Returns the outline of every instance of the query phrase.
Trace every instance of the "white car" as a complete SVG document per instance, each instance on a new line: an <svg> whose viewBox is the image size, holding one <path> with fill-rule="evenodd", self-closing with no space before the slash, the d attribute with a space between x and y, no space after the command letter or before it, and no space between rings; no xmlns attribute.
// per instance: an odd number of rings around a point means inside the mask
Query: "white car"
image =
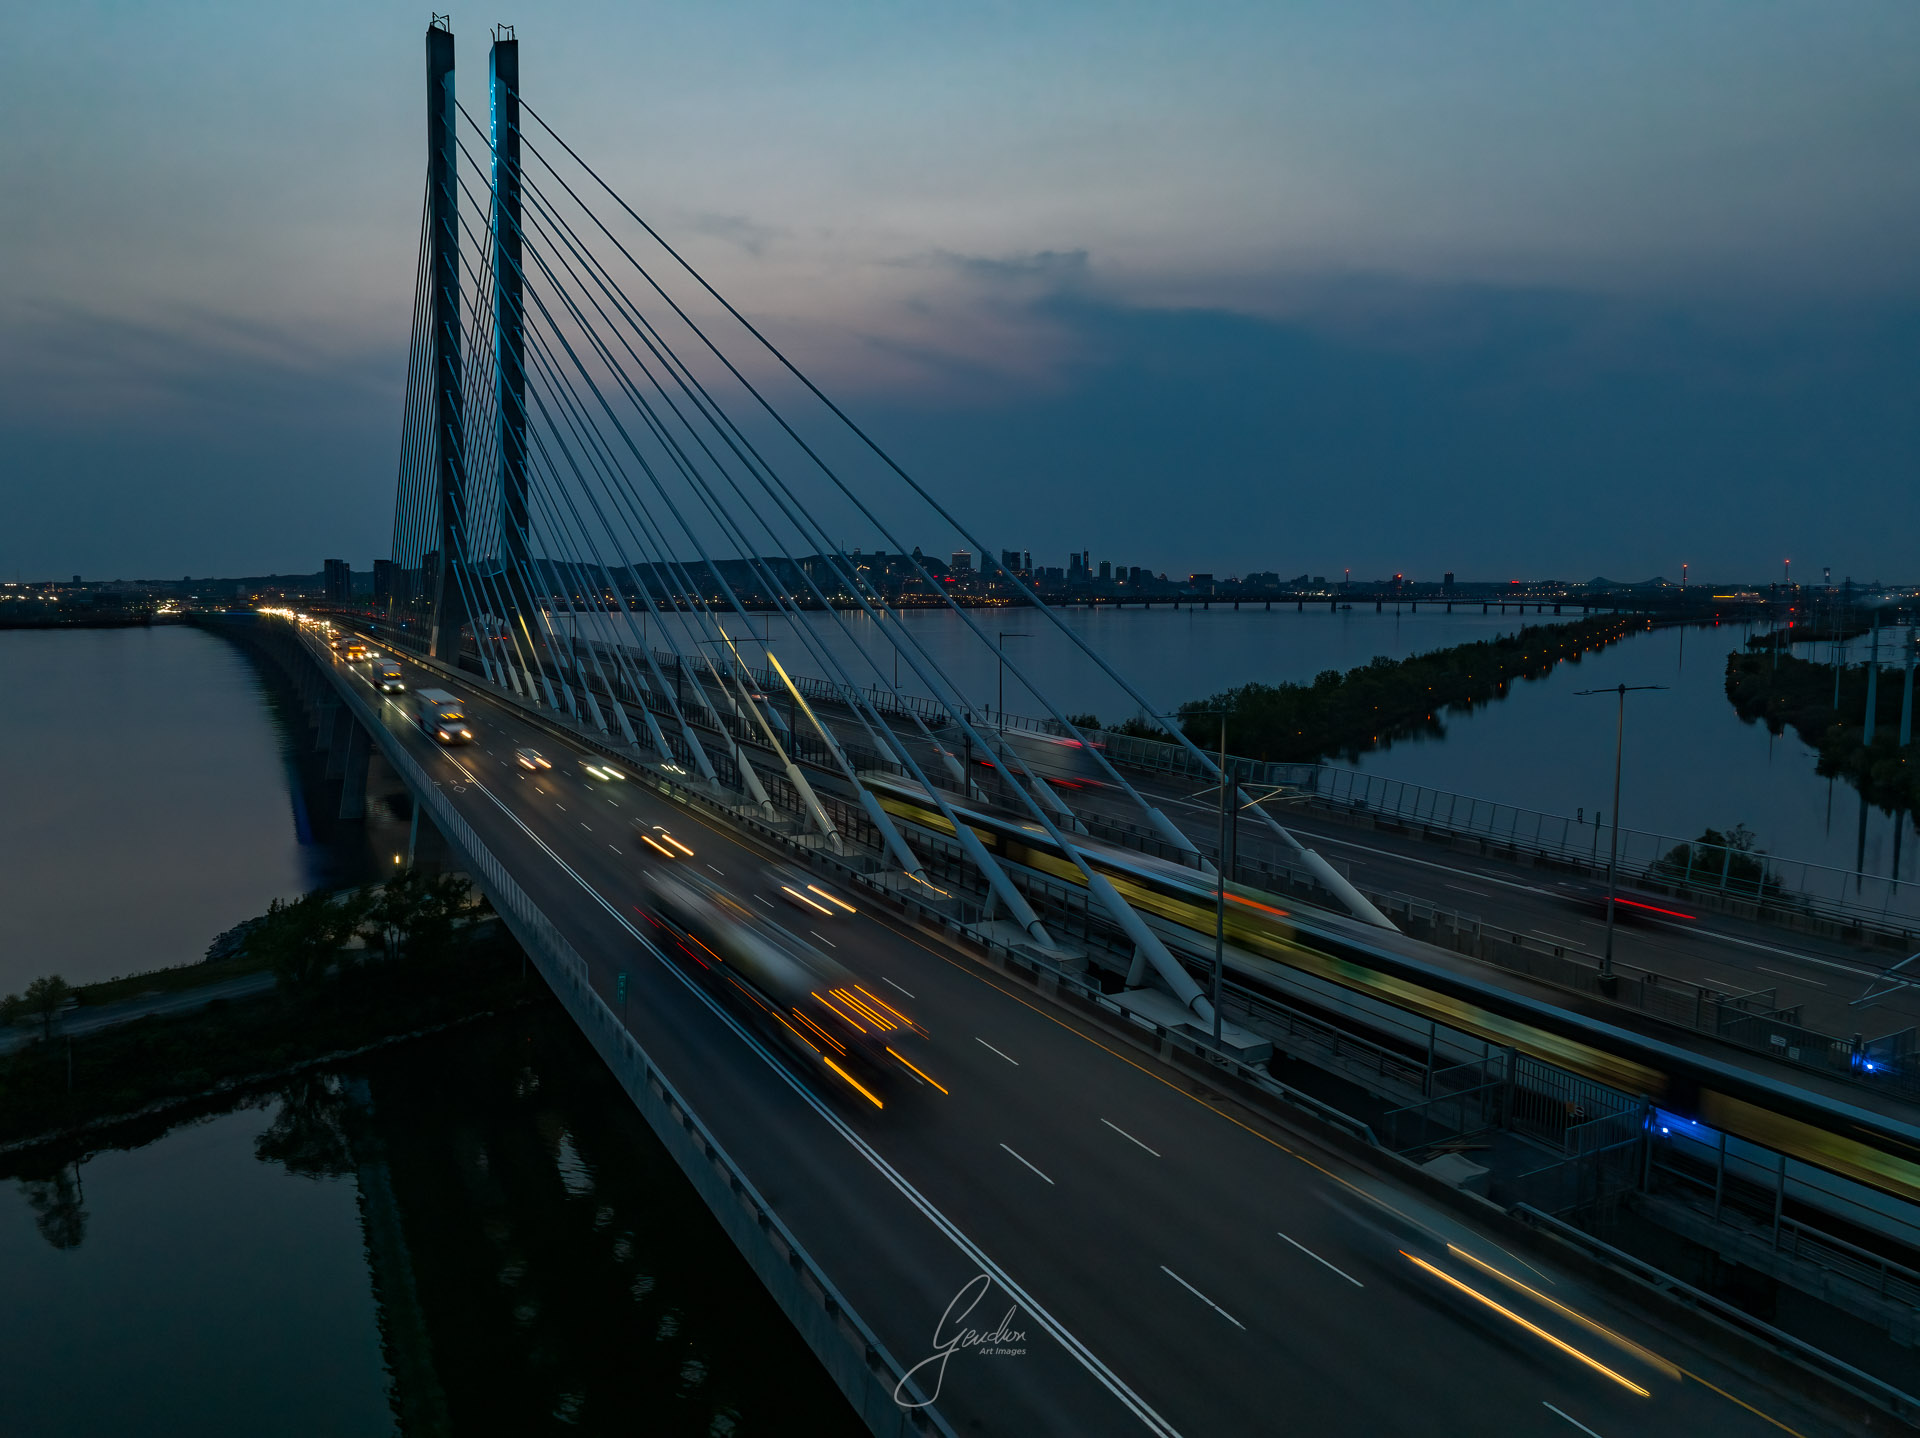
<svg viewBox="0 0 1920 1438"><path fill-rule="evenodd" d="M521 768L531 771L538 771L552 768L552 764L534 748L522 747L515 750L515 758Z"/></svg>

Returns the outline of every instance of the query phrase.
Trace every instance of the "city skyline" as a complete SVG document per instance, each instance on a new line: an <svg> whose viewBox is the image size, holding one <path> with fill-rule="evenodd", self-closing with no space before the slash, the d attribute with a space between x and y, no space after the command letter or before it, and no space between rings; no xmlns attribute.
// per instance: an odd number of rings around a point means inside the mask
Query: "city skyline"
<svg viewBox="0 0 1920 1438"><path fill-rule="evenodd" d="M1908 247L1920 196L1902 156L1920 101L1899 74L1920 18L1893 4L1820 15L1690 8L1628 23L1397 11L1392 26L1324 5L1277 14L1222 4L1183 25L1145 10L1053 6L1024 15L914 22L864 13L805 20L775 5L668 21L662 38L616 8L532 6L518 16L530 93L564 122L609 135L609 171L927 482L965 495L974 525L1017 502L1036 545L1121 550L1143 511L1196 568L1244 572L1283 547L1307 567L1654 574L1678 546L1703 570L1757 574L1793 548L1820 548L1857 573L1894 573L1917 508L1908 479L1920 447L1903 377L1920 365L1920 274ZM377 552L395 464L406 338L402 285L417 212L416 15L361 4L328 20L219 4L191 18L130 9L103 33L73 8L21 16L4 66L11 267L0 283L0 421L14 500L0 574L292 569L310 552ZM625 58L655 53L665 37L698 58L635 87L619 82ZM1812 497L1837 486L1884 518L1864 532ZM459 83L470 110L480 105L485 66L468 63Z"/></svg>

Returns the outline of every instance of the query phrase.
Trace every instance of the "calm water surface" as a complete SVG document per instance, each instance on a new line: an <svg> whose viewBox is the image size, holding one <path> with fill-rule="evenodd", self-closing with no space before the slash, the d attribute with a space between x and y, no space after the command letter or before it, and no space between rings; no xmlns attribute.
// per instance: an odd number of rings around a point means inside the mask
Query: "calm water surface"
<svg viewBox="0 0 1920 1438"><path fill-rule="evenodd" d="M1895 821L1871 810L1862 837L1859 795L1816 774L1813 753L1791 730L1776 738L1738 718L1723 691L1725 658L1755 631L1746 625L1653 630L1516 687L1505 700L1444 718L1443 735L1402 741L1363 755L1353 766L1367 772L1551 813L1588 816L1611 807L1616 703L1605 697L1580 697L1574 691L1626 683L1667 685L1667 690L1629 697L1622 807L1624 825L1692 839L1706 827L1749 826L1761 846L1784 857L1881 874L1892 873ZM1064 617L1162 710L1243 683L1311 680L1317 673L1514 633L1520 626L1576 621L1579 615L1481 614L1478 605L1410 612L1359 604L1349 611L1244 608L1063 611ZM973 621L1048 688L1061 707L1118 722L1139 708L1047 622L1020 610L975 610ZM991 709L1001 702L996 659L950 611L909 611L903 625L979 705ZM759 663L769 643L792 672L825 673L782 618L763 626L769 640L741 650ZM1042 713L1009 665L1003 703L1013 713ZM831 646L865 683L875 675L844 634L826 630ZM1900 845L1900 876L1920 879L1920 838L1910 831ZM904 663L898 687L905 693L926 693ZM1855 638L1847 648L1849 663L1865 660L1868 641ZM850 616L850 628L865 641L874 622ZM1881 642L1890 662L1899 637L1890 631Z"/></svg>
<svg viewBox="0 0 1920 1438"><path fill-rule="evenodd" d="M275 1118L270 1107L241 1109L174 1129L166 1138L131 1151L104 1150L75 1166L0 1183L0 1355L0 1431L43 1438L101 1435L307 1435L344 1438L393 1432L374 1298L363 1253L354 1182L301 1178L256 1157L255 1145Z"/></svg>
<svg viewBox="0 0 1920 1438"><path fill-rule="evenodd" d="M287 733L277 726L260 675L234 645L190 627L162 625L148 628L0 632L0 753L7 755L6 795L0 806L0 993L10 992L48 971L81 982L198 960L215 934L316 882L320 864L290 771Z"/></svg>

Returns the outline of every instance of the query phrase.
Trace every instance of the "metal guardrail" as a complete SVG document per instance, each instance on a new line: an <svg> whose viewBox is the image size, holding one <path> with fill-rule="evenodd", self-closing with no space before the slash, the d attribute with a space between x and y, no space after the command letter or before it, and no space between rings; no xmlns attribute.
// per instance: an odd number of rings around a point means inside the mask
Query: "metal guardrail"
<svg viewBox="0 0 1920 1438"><path fill-rule="evenodd" d="M1619 866L1636 881L1688 896L1712 896L1849 923L1920 934L1920 883L1873 875L1649 831L1621 829ZM1593 870L1604 869L1611 831L1601 825L1325 764L1260 761L1229 756L1229 766L1244 785L1290 790L1311 801L1353 814L1385 817L1435 834L1482 839L1501 848ZM1200 780L1208 777L1202 765L1180 745L1108 731L1099 736L1111 761L1125 766Z"/></svg>
<svg viewBox="0 0 1920 1438"><path fill-rule="evenodd" d="M776 1264L803 1278L817 1300L817 1314L792 1312L793 1289L768 1283L801 1332L813 1340L826 1329L839 1333L873 1391L849 1391L846 1364L813 1346L874 1432L955 1434L942 1417L927 1407L901 1408L891 1397L903 1385L918 1400L925 1393L845 1300L821 1266L809 1254L592 985L588 964L522 889L409 753L396 742L354 686L336 683L335 688L427 810L436 827L580 1023L600 1049L611 1036L659 1102L639 1102L655 1130L715 1207L714 1184L701 1182L694 1165L707 1163L750 1221L745 1231L716 1208L716 1214L745 1251L756 1232L771 1249ZM330 673L330 657L307 645L312 658ZM885 1396L885 1407L875 1405L874 1392ZM666 1127L659 1120L661 1109L672 1118ZM766 1280L766 1262L753 1264Z"/></svg>
<svg viewBox="0 0 1920 1438"><path fill-rule="evenodd" d="M1388 1153L1423 1146L1397 1143L1399 1125L1427 1119L1434 1132L1426 1146L1492 1127L1509 1127L1559 1148L1565 1155L1530 1173L1496 1178L1502 1201L1558 1223L1539 1207L1542 1202L1563 1212L1589 1207L1637 1185L1644 1152L1643 1116L1626 1097L1514 1054L1506 1056L1510 1070L1504 1081L1489 1082L1403 1107L1404 1119L1389 1115L1389 1142L1382 1146L1372 1126L1213 1047L1201 1036L1157 1024L1125 1009L1080 975L985 937L962 921L910 895L891 890L874 875L853 870L842 880L882 893L922 922L996 955L1009 967L1025 970L1043 985L1063 990L1114 1019L1153 1032L1169 1056L1177 1054L1224 1073ZM1845 1241L1801 1225L1793 1240L1810 1260L1816 1250L1845 1247ZM1433 1104L1478 1105L1475 1113L1462 1112L1453 1123L1439 1122ZM432 794L454 825L465 826L440 794ZM813 854L810 863L839 863L825 855ZM674 789L678 798L700 802L700 796ZM1649 1273L1660 1273L1653 1266L1622 1256ZM763 824L751 823L747 826L778 840ZM1419 1066L1399 1061L1411 1076L1422 1072ZM1510 1072L1515 1062L1528 1066L1528 1075ZM1838 1361L1791 1340L1830 1364ZM1862 1381L1899 1392L1862 1373ZM1685 1287L1668 1275L1658 1274L1664 1283ZM1372 1062L1389 1063L1384 1047ZM1550 1112L1531 1113L1544 1099ZM572 982L591 990L583 978ZM511 884L502 869L498 880Z"/></svg>
<svg viewBox="0 0 1920 1438"><path fill-rule="evenodd" d="M1880 1406L1907 1423L1920 1422L1920 1399L1811 1345L1718 1298L1692 1287L1667 1273L1527 1203L1519 1203L1510 1211L1530 1224L1633 1276L1636 1280L1675 1301L1709 1315L1811 1369L1839 1387Z"/></svg>

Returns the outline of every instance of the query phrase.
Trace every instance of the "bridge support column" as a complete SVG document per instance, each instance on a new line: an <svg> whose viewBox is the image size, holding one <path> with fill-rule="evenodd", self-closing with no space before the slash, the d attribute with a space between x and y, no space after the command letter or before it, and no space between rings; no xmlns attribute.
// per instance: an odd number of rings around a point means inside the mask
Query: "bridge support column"
<svg viewBox="0 0 1920 1438"><path fill-rule="evenodd" d="M362 820L366 817L368 772L371 747L366 731L358 722L349 720L349 730L342 760L342 790L337 815L340 820Z"/></svg>
<svg viewBox="0 0 1920 1438"><path fill-rule="evenodd" d="M326 726L326 741L327 761L324 773L329 780L344 775L348 747L354 731L358 730L358 725L345 705L336 703L333 710L332 722Z"/></svg>

